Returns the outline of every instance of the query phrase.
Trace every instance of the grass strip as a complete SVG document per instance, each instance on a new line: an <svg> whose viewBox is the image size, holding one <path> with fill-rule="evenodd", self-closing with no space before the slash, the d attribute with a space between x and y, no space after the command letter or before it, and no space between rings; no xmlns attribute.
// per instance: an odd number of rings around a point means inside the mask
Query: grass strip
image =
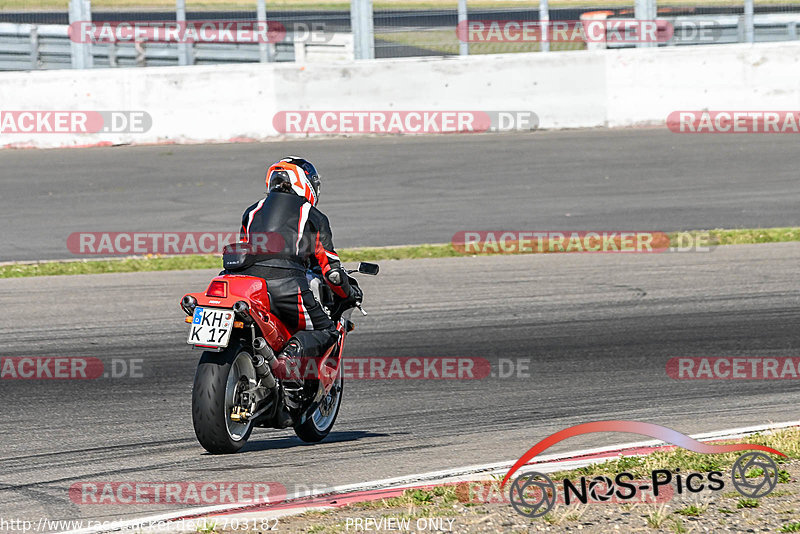
<svg viewBox="0 0 800 534"><path fill-rule="evenodd" d="M374 37L381 47L392 46L409 46L418 47L446 54L458 54L460 42L454 30L440 30L436 29L410 30L404 28L388 32L377 32ZM540 51L541 45L537 42L472 42L469 48L470 54L475 55L505 53L523 53ZM587 49L584 40L570 42L551 42L550 50L555 51Z"/></svg>
<svg viewBox="0 0 800 534"><path fill-rule="evenodd" d="M603 475L612 477L618 473L627 472L641 478L650 478L652 470L665 469L675 473L678 468L681 473L719 471L728 471L736 460L741 456L742 451L722 454L702 454L675 447L641 456L621 457L577 469L553 473L548 475L552 480L573 479ZM457 483L420 489L407 489L401 496L377 501L357 502L348 506L362 509L381 509L407 506L441 508L452 512L450 505L458 500L460 494ZM800 457L800 426L767 433L757 433L741 439L712 442L716 445L721 444L744 443L765 445L785 453L788 458L773 456L776 463L781 464ZM507 487L500 491L499 485L502 477L497 477L491 483L497 487L492 488L498 495L508 491ZM700 515L704 510L690 508L679 513L690 516ZM789 478L779 477L779 483L789 482ZM784 470L780 473L789 475Z"/></svg>
<svg viewBox="0 0 800 534"><path fill-rule="evenodd" d="M153 256L117 259L65 261L48 261L33 263L19 263L0 265L0 278L15 278L40 276L114 273L157 271L192 270L221 268L221 258L215 255L186 255L184 256ZM705 243L714 246L737 244L752 244L800 241L800 227L783 227L781 228L749 229L719 229L707 231L676 232L668 234L672 246L687 242L687 235L693 239L703 235ZM344 249L340 251L340 258L346 262L456 257L466 256L449 243L400 246L394 247L371 247ZM481 255L503 254L489 252Z"/></svg>
<svg viewBox="0 0 800 534"><path fill-rule="evenodd" d="M570 471L555 474L555 478L576 478L582 476L594 476L602 474L614 474L626 471L637 477L649 477L652 471L658 469L666 469L674 472L676 468L680 468L681 472L694 472L725 471L729 469L744 451L718 454L705 454L695 453L679 447L666 450L658 450L648 455L632 457L621 457ZM721 441L714 441L713 445L740 443L765 445L786 454L788 458L773 456L773 460L779 464L785 463L791 459L800 459L800 426L778 430L771 433L757 433L741 439Z"/></svg>

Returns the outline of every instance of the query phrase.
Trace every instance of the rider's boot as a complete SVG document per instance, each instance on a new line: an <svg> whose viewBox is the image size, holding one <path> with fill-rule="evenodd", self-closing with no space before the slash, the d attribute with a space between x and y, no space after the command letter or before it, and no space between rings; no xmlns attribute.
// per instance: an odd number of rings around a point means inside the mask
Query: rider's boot
<svg viewBox="0 0 800 534"><path fill-rule="evenodd" d="M285 406L282 410L290 417L288 409L299 409L302 405L301 395L303 390L302 347L299 341L293 338L289 342L283 350L278 354L277 359L280 363Z"/></svg>

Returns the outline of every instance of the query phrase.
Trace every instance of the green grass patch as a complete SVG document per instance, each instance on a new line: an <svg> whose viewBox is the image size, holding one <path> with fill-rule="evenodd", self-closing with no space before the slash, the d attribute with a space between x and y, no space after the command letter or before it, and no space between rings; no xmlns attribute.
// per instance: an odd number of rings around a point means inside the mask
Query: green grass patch
<svg viewBox="0 0 800 534"><path fill-rule="evenodd" d="M0 265L0 278L15 278L39 276L113 273L210 269L222 268L220 256L212 255L188 255L184 256L153 256L117 259L65 261L48 261L33 263L19 263ZM676 232L668 234L671 246L678 246L702 237L702 245L711 247L735 244L750 244L800 241L800 227L728 230L720 229L705 231ZM344 249L339 252L343 262L416 259L473 256L461 252L448 243L385 247L369 247ZM500 249L487 247L482 255L501 254ZM547 251L537 252L532 253L551 253Z"/></svg>
<svg viewBox="0 0 800 534"><path fill-rule="evenodd" d="M700 505L692 504L684 508L678 510L674 513L681 515L689 517L698 517L707 510L708 506L707 504Z"/></svg>
<svg viewBox="0 0 800 534"><path fill-rule="evenodd" d="M652 528L658 529L666 522L669 517L669 514L666 510L666 505L662 504L661 506L653 508L652 510L647 513L646 518L647 525Z"/></svg>
<svg viewBox="0 0 800 534"><path fill-rule="evenodd" d="M746 509L757 508L760 504L758 499L750 498L742 498L738 500L736 507L740 509Z"/></svg>
<svg viewBox="0 0 800 534"><path fill-rule="evenodd" d="M772 243L781 242L800 241L800 227L782 227L780 228L750 229L743 229L725 230L721 229L711 230L709 233L713 242L720 245Z"/></svg>
<svg viewBox="0 0 800 534"><path fill-rule="evenodd" d="M452 257L463 256L459 252L454 249L452 245L448 244L431 244L415 245L392 247L372 247L345 249L339 252L340 259L345 262L392 260L411 259L434 258Z"/></svg>
<svg viewBox="0 0 800 534"><path fill-rule="evenodd" d="M407 489L400 496L372 501L359 502L348 505L342 508L356 514L363 511L372 514L380 512L382 517L413 520L421 518L440 517L450 517L453 513L453 503L457 502L456 489L452 486L438 486L426 489ZM318 527L314 532L335 533L345 532L347 527L341 522ZM314 519L321 516L320 512L312 511L298 516L305 519Z"/></svg>
<svg viewBox="0 0 800 534"><path fill-rule="evenodd" d="M611 473L630 472L636 477L649 477L652 471L658 469L672 470L679 468L684 472L727 471L742 453L736 452L721 454L699 454L680 448L666 450L654 452L645 456L625 457L591 465L566 473L567 477L593 476ZM766 445L782 452L792 459L800 459L800 428L789 428L769 434L754 434L742 440L718 442L713 444L736 443L748 443ZM773 457L777 463L785 463L787 459L780 457Z"/></svg>
<svg viewBox="0 0 800 534"><path fill-rule="evenodd" d="M367 509L402 508L429 507L435 505L438 507L447 506L457 501L456 488L453 486L438 486L428 489L415 489L405 490L401 496L392 498L357 503L358 508Z"/></svg>
<svg viewBox="0 0 800 534"><path fill-rule="evenodd" d="M667 526L671 530L677 534L683 534L688 533L688 529L685 526L682 520L678 518L670 518L670 521Z"/></svg>
<svg viewBox="0 0 800 534"><path fill-rule="evenodd" d="M795 492L791 491L783 490L774 490L764 497L762 498L774 498L778 497L791 496L795 495Z"/></svg>
<svg viewBox="0 0 800 534"><path fill-rule="evenodd" d="M0 266L0 278L14 278L40 276L115 273L153 271L191 270L200 269L221 268L221 257L210 255L189 255L185 256L132 258L105 260L91 260L56 262L43 262L28 264L12 264Z"/></svg>
<svg viewBox="0 0 800 534"><path fill-rule="evenodd" d="M786 524L781 527L780 526L779 532L783 532L787 533L794 532L800 532L800 522L796 522L792 523Z"/></svg>
<svg viewBox="0 0 800 534"><path fill-rule="evenodd" d="M587 509L587 505L582 507L580 505L572 506L564 506L557 504L552 510L541 518L550 525L560 525L563 523L579 521Z"/></svg>

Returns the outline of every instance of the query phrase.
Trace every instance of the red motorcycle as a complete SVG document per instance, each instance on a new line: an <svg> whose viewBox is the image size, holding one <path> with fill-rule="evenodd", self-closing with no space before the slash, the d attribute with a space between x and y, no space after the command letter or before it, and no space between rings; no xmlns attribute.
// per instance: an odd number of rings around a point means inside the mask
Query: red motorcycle
<svg viewBox="0 0 800 534"><path fill-rule="evenodd" d="M215 454L234 453L241 449L247 441L254 427L280 428L278 414L285 405L291 414L296 435L305 442L319 442L329 434L336 420L341 403L343 387L341 364L345 339L354 326L350 319L354 308L339 301L317 273L309 271L307 275L313 293L335 324L339 340L320 357L302 362L302 370L287 368L288 363L277 357L293 334L271 311L267 289L268 282L261 278L243 275L227 274L215 277L204 293L191 293L184 296L180 304L187 315L186 322L191 324L188 343L204 351L200 359L194 380L192 399L193 424L198 441L209 452ZM357 269L346 272L378 275L379 265L362 262ZM291 389L291 401L287 402L287 389ZM362 315L367 313L357 304ZM350 284L358 284L351 276ZM302 375L302 380L296 380L298 374Z"/></svg>

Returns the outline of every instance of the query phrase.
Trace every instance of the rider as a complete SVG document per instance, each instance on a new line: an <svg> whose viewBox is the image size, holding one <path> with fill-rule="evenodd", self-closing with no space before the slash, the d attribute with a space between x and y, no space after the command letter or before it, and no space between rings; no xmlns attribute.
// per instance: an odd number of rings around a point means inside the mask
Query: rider
<svg viewBox="0 0 800 534"><path fill-rule="evenodd" d="M268 279L267 289L272 311L292 330L297 330L278 357L297 362L303 357L321 356L337 339L335 325L316 300L310 288L306 273L307 268L319 268L327 284L339 298L353 305L362 301L363 294L358 286L350 284L348 275L342 268L333 244L330 225L327 217L317 208L320 189L320 177L315 167L308 161L296 156L288 156L271 165L266 174L267 196L249 207L243 214L240 239L253 245L266 235L267 247L259 249L256 245L255 263L240 273ZM292 404L290 396L286 398Z"/></svg>

